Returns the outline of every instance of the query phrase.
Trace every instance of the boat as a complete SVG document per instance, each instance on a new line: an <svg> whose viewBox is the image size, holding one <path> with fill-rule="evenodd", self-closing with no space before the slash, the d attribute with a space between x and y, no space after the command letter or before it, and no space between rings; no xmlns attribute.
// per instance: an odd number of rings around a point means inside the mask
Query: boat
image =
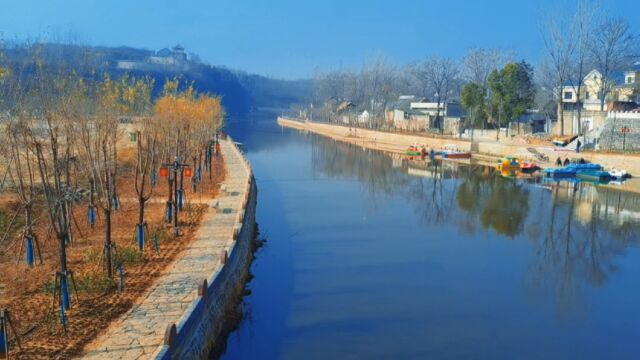
<svg viewBox="0 0 640 360"><path fill-rule="evenodd" d="M625 178L630 177L626 170L621 170L613 169L609 171L609 175L614 179L619 180L627 179Z"/></svg>
<svg viewBox="0 0 640 360"><path fill-rule="evenodd" d="M467 159L471 158L471 153L469 152L457 150L456 146L452 144L447 144L448 145L445 145L443 151L442 149L441 155L444 160L446 158L451 159Z"/></svg>
<svg viewBox="0 0 640 360"><path fill-rule="evenodd" d="M597 170L595 171L584 171L576 173L576 177L581 180L584 180L596 182L606 182L610 180L611 176L608 171Z"/></svg>
<svg viewBox="0 0 640 360"><path fill-rule="evenodd" d="M442 158L453 159L467 159L471 158L471 152L457 151L444 150L442 153Z"/></svg>
<svg viewBox="0 0 640 360"><path fill-rule="evenodd" d="M553 178L563 178L574 177L576 174L576 170L567 166L568 167L558 168L548 168L544 169L544 174L546 177Z"/></svg>
<svg viewBox="0 0 640 360"><path fill-rule="evenodd" d="M602 166L598 164L590 163L570 163L570 164L565 167L565 168L569 168L574 169L576 173L588 171L600 171L602 170Z"/></svg>
<svg viewBox="0 0 640 360"><path fill-rule="evenodd" d="M498 164L497 169L499 171L520 170L521 166L521 163L519 159L515 157L503 157L502 159L498 160Z"/></svg>
<svg viewBox="0 0 640 360"><path fill-rule="evenodd" d="M420 156L422 155L422 151L416 146L409 146L409 147L405 152L406 155L411 156Z"/></svg>
<svg viewBox="0 0 640 360"><path fill-rule="evenodd" d="M533 172L537 170L538 168L538 166L536 162L534 161L523 161L520 168L522 172Z"/></svg>
<svg viewBox="0 0 640 360"><path fill-rule="evenodd" d="M576 138L579 136L575 135L574 136L570 136L556 137L552 140L552 143L556 146L563 147L570 143Z"/></svg>

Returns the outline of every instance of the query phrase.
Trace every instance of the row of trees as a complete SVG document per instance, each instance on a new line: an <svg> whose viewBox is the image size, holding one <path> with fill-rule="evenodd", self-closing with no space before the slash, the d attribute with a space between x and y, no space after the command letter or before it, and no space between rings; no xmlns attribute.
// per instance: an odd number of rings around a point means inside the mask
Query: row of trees
<svg viewBox="0 0 640 360"><path fill-rule="evenodd" d="M415 63L400 67L393 66L382 56L377 57L372 63L367 64L359 71L342 70L319 72L314 75L314 103L326 112L332 112L341 101L351 101L359 112L367 110L379 127L383 123L385 110L401 95L409 94L435 102L438 108L451 100L460 101L467 109L475 114L472 122L474 126L486 125L488 120L510 119L512 114L511 106L514 100L506 92L518 86L524 86L527 99L533 97L533 75L531 66L523 62L513 64L506 70L501 68L511 61L512 57L508 52L492 49L473 49L460 61L444 57L432 57L420 63ZM515 77L509 75L516 70L516 76L527 75L522 84L510 84L505 81ZM438 111L434 124L441 128L442 122ZM501 97L491 95L500 88ZM506 116L497 116L499 107ZM465 90L465 84L474 84ZM498 76L507 77L499 81ZM495 77L491 84L491 74ZM500 106L493 104L500 102ZM494 88L489 88L492 83Z"/></svg>
<svg viewBox="0 0 640 360"><path fill-rule="evenodd" d="M58 266L55 288L60 296L62 319L70 304L68 282L74 278L67 264L67 247L74 242L74 235L79 229L74 209L82 200L78 195L80 189L89 189L87 212L90 225L96 226L96 211L101 212L104 232L103 263L106 276L112 279L114 271L113 213L120 208L119 186L124 164L120 154L126 133L123 119L132 119L136 137L135 180L130 186L135 188L139 204L139 223L136 230L141 251L144 244L145 222L145 204L151 197L158 180L158 172L164 165L176 163L183 165L171 176L166 176L170 186L179 182L179 191L183 193L184 168L193 168L192 190L202 178L203 168L212 169L213 141L225 115L219 97L195 93L192 85L182 84L179 79L168 80L158 99L152 99L153 80L148 77L132 77L124 75L116 79L106 75L81 76L61 61L45 63L34 46L31 60L18 69L0 64L0 130L7 141L2 143L1 155L10 185L16 189L21 210L24 214L24 229L18 240L28 266L36 266L35 256L41 264L43 260L34 226L46 219L58 245ZM175 192L170 191L168 207L176 203ZM176 226L179 208L173 214Z"/></svg>
<svg viewBox="0 0 640 360"><path fill-rule="evenodd" d="M610 17L588 0L578 0L576 8L570 11L557 11L541 26L547 57L534 71L531 65L523 61L514 61L514 56L508 51L493 49L472 49L460 61L451 58L434 56L423 61L402 66L394 66L382 56L377 57L357 71L343 69L315 73L314 78L314 93L313 106L316 112L329 117L341 101L351 101L359 113L367 109L373 120L373 126L381 126L384 122L384 111L401 95L413 95L440 104L453 100L458 101L464 106L468 116L467 128L484 127L488 124L501 127L533 107L545 108L548 103L556 104L558 110L562 109L563 87L568 84L574 88L580 104L582 94L583 78L592 68L597 70L603 75L599 79L602 91L598 96L603 111L608 96L616 84L612 80L616 72L628 69L640 56L637 37L624 19ZM559 111L561 128L564 129L563 111ZM438 111L435 123L438 128L442 126ZM581 105L574 108L580 118Z"/></svg>
<svg viewBox="0 0 640 360"><path fill-rule="evenodd" d="M601 91L597 95L601 111L605 110L607 98L616 84L613 80L614 73L625 70L640 56L639 37L633 33L628 22L622 18L610 17L591 0L578 0L572 15L566 16L567 12L557 13L549 17L541 27L547 56L541 66L539 79L542 89L547 90L557 102L562 131L564 131L564 115L562 110L563 86L571 86L577 96L576 103L580 104L583 99L583 79L591 69L597 69L601 75L597 80ZM578 123L581 117L581 106L576 106Z"/></svg>

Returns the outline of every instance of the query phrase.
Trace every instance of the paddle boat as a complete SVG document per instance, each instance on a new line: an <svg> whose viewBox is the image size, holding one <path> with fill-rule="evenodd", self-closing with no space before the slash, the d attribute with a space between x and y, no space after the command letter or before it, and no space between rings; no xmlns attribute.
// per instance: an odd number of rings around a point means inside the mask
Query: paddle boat
<svg viewBox="0 0 640 360"><path fill-rule="evenodd" d="M565 167L574 169L576 173L588 171L600 171L602 170L602 166L598 164L590 163L571 163Z"/></svg>
<svg viewBox="0 0 640 360"><path fill-rule="evenodd" d="M593 182L601 183L602 182L608 182L611 178L609 172L600 170L596 170L594 171L584 171L576 173L576 177L581 180L585 180Z"/></svg>
<svg viewBox="0 0 640 360"><path fill-rule="evenodd" d="M538 166L536 162L534 161L525 161L527 160L523 161L520 168L522 172L528 172L530 173L536 171L538 168Z"/></svg>
<svg viewBox="0 0 640 360"><path fill-rule="evenodd" d="M442 151L441 155L444 160L446 158L451 159L467 159L471 158L471 154L470 152L462 151L458 150L456 146L452 144L447 144Z"/></svg>
<svg viewBox="0 0 640 360"><path fill-rule="evenodd" d="M411 156L420 156L422 155L422 151L417 146L413 145L411 146L409 146L407 150L405 152L406 155Z"/></svg>
<svg viewBox="0 0 640 360"><path fill-rule="evenodd" d="M554 178L570 178L575 176L576 174L576 170L567 166L568 167L558 168L548 168L544 169L544 175L545 177Z"/></svg>
<svg viewBox="0 0 640 360"><path fill-rule="evenodd" d="M609 171L609 174L612 179L621 180L623 180L631 176L628 174L626 170L621 170L613 169Z"/></svg>
<svg viewBox="0 0 640 360"><path fill-rule="evenodd" d="M514 157L503 157L502 159L498 160L497 170L499 171L520 170L521 166L521 162L518 158Z"/></svg>

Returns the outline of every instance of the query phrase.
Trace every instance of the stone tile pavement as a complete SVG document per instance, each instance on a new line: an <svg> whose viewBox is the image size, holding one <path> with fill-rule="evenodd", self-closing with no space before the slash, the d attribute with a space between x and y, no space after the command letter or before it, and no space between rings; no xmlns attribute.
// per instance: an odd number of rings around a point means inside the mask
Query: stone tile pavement
<svg viewBox="0 0 640 360"><path fill-rule="evenodd" d="M209 201L211 207L204 215L199 229L194 240L165 271L163 275L148 290L140 302L133 307L90 344L85 347L83 358L94 359L143 359L150 358L162 343L167 325L171 323L177 323L182 314L197 296L197 286L221 266L220 257L222 250L228 250L233 242L233 233L247 188L247 184L251 174L240 153L231 140L221 141L221 152L224 157L227 172L226 179L217 199ZM213 208L216 204L220 212Z"/></svg>

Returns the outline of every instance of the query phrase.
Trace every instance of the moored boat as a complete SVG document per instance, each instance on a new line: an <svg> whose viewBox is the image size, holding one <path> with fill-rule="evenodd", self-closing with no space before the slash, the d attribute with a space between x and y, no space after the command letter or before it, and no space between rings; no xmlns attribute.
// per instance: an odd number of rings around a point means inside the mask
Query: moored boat
<svg viewBox="0 0 640 360"><path fill-rule="evenodd" d="M613 169L609 171L609 175L614 179L621 180L625 179L630 176L627 172L626 170L621 170Z"/></svg>
<svg viewBox="0 0 640 360"><path fill-rule="evenodd" d="M459 151L445 150L443 151L442 152L442 158L453 159L467 159L471 158L471 153L469 152Z"/></svg>
<svg viewBox="0 0 640 360"><path fill-rule="evenodd" d="M537 170L538 168L538 166L536 162L532 161L523 161L521 165L521 171L526 172L533 172Z"/></svg>
<svg viewBox="0 0 640 360"><path fill-rule="evenodd" d="M544 169L544 175L551 178L559 178L574 177L576 174L576 170L567 166L568 167L560 168L548 168Z"/></svg>
<svg viewBox="0 0 640 360"><path fill-rule="evenodd" d="M409 146L409 147L405 152L406 155L413 156L420 156L422 155L422 151L416 146Z"/></svg>
<svg viewBox="0 0 640 360"><path fill-rule="evenodd" d="M598 164L588 163L572 163L568 165L564 168L569 168L574 169L576 173L588 171L600 171L602 170L602 166Z"/></svg>
<svg viewBox="0 0 640 360"><path fill-rule="evenodd" d="M512 157L503 157L502 159L498 160L497 170L499 171L520 170L521 166L521 162L518 158Z"/></svg>
<svg viewBox="0 0 640 360"><path fill-rule="evenodd" d="M584 171L576 173L576 177L581 180L593 181L598 182L602 182L607 181L611 179L611 175L606 171L599 170L595 170L593 171Z"/></svg>

